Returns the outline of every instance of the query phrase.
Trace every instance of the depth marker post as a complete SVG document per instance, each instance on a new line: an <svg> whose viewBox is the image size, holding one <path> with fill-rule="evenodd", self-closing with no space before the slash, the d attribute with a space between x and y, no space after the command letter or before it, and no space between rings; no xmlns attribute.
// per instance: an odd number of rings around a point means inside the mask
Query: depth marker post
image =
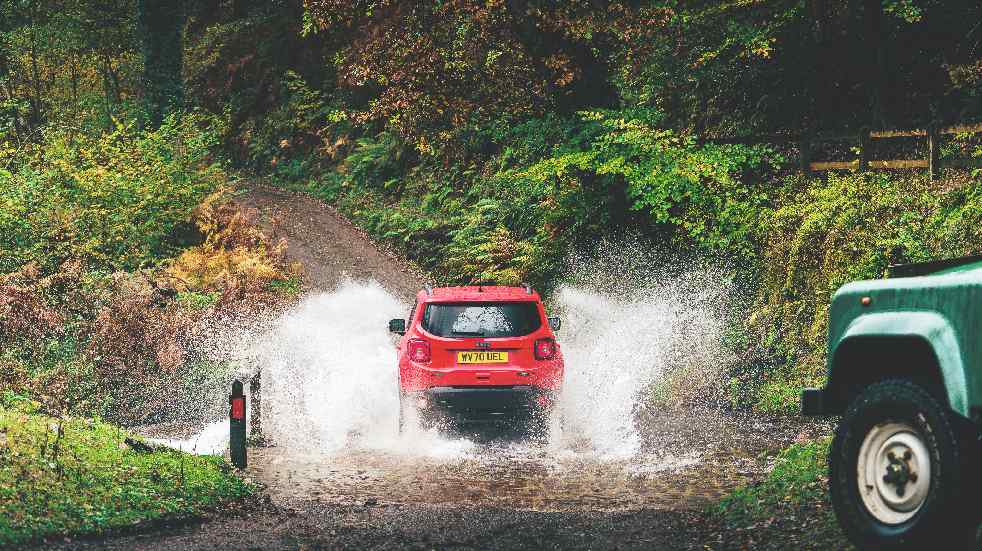
<svg viewBox="0 0 982 551"><path fill-rule="evenodd" d="M247 465L246 442L246 402L243 390L243 383L236 379L232 385L232 391L229 399L230 403L230 455L232 464L239 469L245 469Z"/></svg>

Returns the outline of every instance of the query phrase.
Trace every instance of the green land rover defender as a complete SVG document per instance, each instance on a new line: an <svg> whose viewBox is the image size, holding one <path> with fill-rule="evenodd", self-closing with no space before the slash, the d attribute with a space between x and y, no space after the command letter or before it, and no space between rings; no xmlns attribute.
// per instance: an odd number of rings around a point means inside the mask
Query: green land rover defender
<svg viewBox="0 0 982 551"><path fill-rule="evenodd" d="M830 495L837 518L850 539L860 547L919 549L937 546L973 548L980 511L978 495L982 456L979 452L982 401L982 256L950 260L892 266L887 279L848 283L836 292L832 301L829 320L827 385L821 389L806 389L802 395L802 414L812 416L841 416L829 456Z"/></svg>

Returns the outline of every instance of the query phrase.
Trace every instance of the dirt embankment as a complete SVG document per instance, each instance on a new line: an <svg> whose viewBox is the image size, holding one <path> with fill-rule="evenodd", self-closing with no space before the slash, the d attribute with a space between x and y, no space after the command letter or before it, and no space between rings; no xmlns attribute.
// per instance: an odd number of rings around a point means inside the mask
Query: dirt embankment
<svg viewBox="0 0 982 551"><path fill-rule="evenodd" d="M705 507L737 486L761 476L774 453L794 440L805 427L706 410L661 413L647 425L643 438L647 462L640 467L629 461L585 460L573 450L566 455L533 446L519 447L493 442L452 460L361 451L333 456L287 454L276 446L251 451L249 475L267 487L266 494L231 513L218 512L211 518L145 533L60 544L65 549L326 549L657 549L784 548L786 543L809 541L800 534L762 540L754 533L734 533L704 512ZM409 302L425 280L420 271L377 247L368 236L324 204L305 195L260 187L246 191L239 200L255 208L289 240L289 258L305 264L307 289L330 292L343 278L373 279Z"/></svg>
<svg viewBox="0 0 982 551"><path fill-rule="evenodd" d="M305 268L305 286L312 291L331 291L343 278L360 279L373 279L405 300L412 300L425 281L424 273L396 255L377 246L365 233L324 203L307 195L256 185L237 199L245 205L259 210L265 223L276 225L278 234L287 238L289 246L287 256L289 260L301 262Z"/></svg>

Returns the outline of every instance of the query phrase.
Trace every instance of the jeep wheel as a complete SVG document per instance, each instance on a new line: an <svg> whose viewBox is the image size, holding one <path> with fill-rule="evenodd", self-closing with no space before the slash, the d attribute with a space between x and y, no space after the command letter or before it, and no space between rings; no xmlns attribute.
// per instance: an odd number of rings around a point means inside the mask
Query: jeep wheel
<svg viewBox="0 0 982 551"><path fill-rule="evenodd" d="M859 546L897 549L920 548L943 533L946 541L961 542L966 548L975 538L975 519L966 503L969 468L967 457L968 449L960 446L956 416L920 386L909 380L889 380L870 385L851 403L836 432L829 458L830 494L837 518L851 540Z"/></svg>

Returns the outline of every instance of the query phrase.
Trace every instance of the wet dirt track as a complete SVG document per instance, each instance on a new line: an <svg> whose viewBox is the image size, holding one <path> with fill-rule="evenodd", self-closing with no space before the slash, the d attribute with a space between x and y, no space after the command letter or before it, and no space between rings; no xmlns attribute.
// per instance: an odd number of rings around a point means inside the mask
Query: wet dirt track
<svg viewBox="0 0 982 551"><path fill-rule="evenodd" d="M330 455L306 454L271 447L251 449L249 475L267 486L268 495L232 514L217 513L214 518L185 526L174 526L93 542L72 542L58 546L63 549L419 549L702 549L745 548L746 542L730 541L727 531L702 510L737 485L757 477L767 468L769 455L810 427L770 424L710 411L669 412L650 418L650 438L638 457L617 461L558 454L541 447L499 441L483 442L463 453L422 457L354 450ZM701 438L698 454L691 453L693 437Z"/></svg>
<svg viewBox="0 0 982 551"><path fill-rule="evenodd" d="M333 505L349 504L455 506L501 508L534 512L619 512L645 510L700 510L766 471L773 453L790 443L802 429L761 422L716 411L671 411L648 420L647 440L641 452L625 457L603 457L577 448L503 438L460 440L470 445L463 449L453 449L453 439L438 447L422 442L420 451L411 445L402 452L356 449L328 455L271 447L252 450L250 473L267 485L273 501L282 506L295 506L311 500Z"/></svg>

